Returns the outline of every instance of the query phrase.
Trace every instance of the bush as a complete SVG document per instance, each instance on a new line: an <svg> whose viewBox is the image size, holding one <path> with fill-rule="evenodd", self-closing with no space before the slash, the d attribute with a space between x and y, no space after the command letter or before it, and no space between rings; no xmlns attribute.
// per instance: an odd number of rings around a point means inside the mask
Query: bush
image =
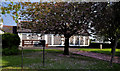
<svg viewBox="0 0 120 71"><path fill-rule="evenodd" d="M19 52L18 48L20 43L20 39L18 35L16 34L6 33L2 35L2 44L3 52L2 50L3 55L9 55L18 54Z"/></svg>
<svg viewBox="0 0 120 71"><path fill-rule="evenodd" d="M1 51L3 51L2 54L5 55L15 55L19 53L20 52L18 48L15 46L11 47L13 48L6 48Z"/></svg>

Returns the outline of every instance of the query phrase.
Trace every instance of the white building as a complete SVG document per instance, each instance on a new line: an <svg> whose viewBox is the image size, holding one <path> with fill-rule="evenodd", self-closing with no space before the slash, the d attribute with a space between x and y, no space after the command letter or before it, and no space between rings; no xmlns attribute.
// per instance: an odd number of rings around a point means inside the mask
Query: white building
<svg viewBox="0 0 120 71"><path fill-rule="evenodd" d="M32 33L33 32L29 29L27 29L21 28L21 25L23 24L18 24L16 25L20 28L17 30L19 36L21 40L20 46L34 46L32 45L36 44L41 40L45 40L47 45L50 46L64 46L65 40L64 36L62 35L47 34L41 35L41 33L34 33L36 32ZM85 34L81 35L75 35L70 37L69 40L69 46L89 46L90 44L90 42L89 35L83 35Z"/></svg>
<svg viewBox="0 0 120 71"><path fill-rule="evenodd" d="M50 34L46 34L41 36L41 34L39 33L35 33L25 32L27 33L23 32L18 32L18 34L21 40L20 46L28 46L36 44L38 42L40 41L38 40L44 40L47 42L45 43L49 45L47 46L64 46L65 39L63 35L62 36L58 35ZM69 41L69 45L72 46L89 46L90 42L88 41L90 41L89 36L80 36L76 35L71 37L70 37Z"/></svg>

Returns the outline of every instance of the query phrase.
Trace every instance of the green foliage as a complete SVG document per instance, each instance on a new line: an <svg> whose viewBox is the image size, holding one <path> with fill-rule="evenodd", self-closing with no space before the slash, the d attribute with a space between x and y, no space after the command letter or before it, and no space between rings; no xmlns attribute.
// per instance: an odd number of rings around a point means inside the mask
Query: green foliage
<svg viewBox="0 0 120 71"><path fill-rule="evenodd" d="M99 6L98 6L94 9L93 10L98 12L94 12L92 13L93 19L90 19L93 21L92 25L94 26L95 32L98 36L99 35L106 37L108 39L109 37L109 39L114 41L115 39L119 40L120 38L120 23L119 25L120 21L119 19L120 17L120 7L119 9L120 5L120 2L116 2L118 3L107 4L107 3L103 5L104 4L98 3ZM102 7L100 7L101 4Z"/></svg>
<svg viewBox="0 0 120 71"><path fill-rule="evenodd" d="M18 22L18 18L19 14L18 14L21 8L21 4L20 6L21 2L7 2L9 3L4 2L2 7L1 8L2 13L3 15L8 14L10 14L13 18L13 21L14 19L17 24ZM13 17L13 16L14 16L15 17Z"/></svg>
<svg viewBox="0 0 120 71"><path fill-rule="evenodd" d="M8 15L10 12L11 11L7 11Z"/></svg>
<svg viewBox="0 0 120 71"><path fill-rule="evenodd" d="M2 35L2 44L3 52L2 50L3 54L7 55L16 54L18 53L18 47L20 43L20 39L18 35L16 34L6 33Z"/></svg>
<svg viewBox="0 0 120 71"><path fill-rule="evenodd" d="M111 49L97 49L93 48L95 49L91 48L92 49L85 48L81 48L77 50L84 51L88 51L97 53L101 53L111 55ZM116 49L115 57L116 56L120 56L120 49Z"/></svg>
<svg viewBox="0 0 120 71"><path fill-rule="evenodd" d="M19 53L20 51L17 46L12 46L12 48L5 48L2 50L2 54L5 55L15 55Z"/></svg>
<svg viewBox="0 0 120 71"><path fill-rule="evenodd" d="M69 37L75 34L77 34L81 31L80 30L88 29L87 25L88 25L90 21L88 17L89 17L90 10L92 3L83 3L73 2L75 3L59 2L61 3L57 2L59 3L28 3L24 5L24 2L22 5L26 6L25 10L21 12L21 15L22 19L28 20L32 20L32 22L21 22L22 26L22 28L29 29L40 32L50 33L57 34L61 34L65 35L65 34ZM83 27L84 25L84 29ZM30 24L27 24L28 23ZM39 28L40 27L42 28Z"/></svg>
<svg viewBox="0 0 120 71"><path fill-rule="evenodd" d="M5 14L5 11L2 11L2 14Z"/></svg>

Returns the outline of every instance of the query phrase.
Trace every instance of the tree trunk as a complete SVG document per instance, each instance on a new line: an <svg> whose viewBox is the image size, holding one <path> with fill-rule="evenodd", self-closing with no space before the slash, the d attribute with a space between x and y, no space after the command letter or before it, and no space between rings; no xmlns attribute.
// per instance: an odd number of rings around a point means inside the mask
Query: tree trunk
<svg viewBox="0 0 120 71"><path fill-rule="evenodd" d="M63 55L69 55L69 37L65 37L65 42L64 51Z"/></svg>
<svg viewBox="0 0 120 71"><path fill-rule="evenodd" d="M115 52L116 46L117 48L118 39L116 38L114 42L114 46L112 47L111 54L112 52L110 63L111 68L112 67L113 59L114 61Z"/></svg>

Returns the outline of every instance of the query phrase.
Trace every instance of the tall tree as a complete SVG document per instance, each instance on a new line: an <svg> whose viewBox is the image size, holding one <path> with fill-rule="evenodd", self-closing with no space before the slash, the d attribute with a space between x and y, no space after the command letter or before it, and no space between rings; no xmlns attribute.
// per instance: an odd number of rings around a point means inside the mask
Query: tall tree
<svg viewBox="0 0 120 71"><path fill-rule="evenodd" d="M120 38L120 19L119 21L120 15L120 7L119 9L120 5L120 2L115 2L117 3L105 3L104 6L102 6L103 4L98 3L97 5L96 3L96 6L99 5L99 6L95 8L93 13L90 15L94 16L92 20L93 22L92 27L93 25L97 35L105 36L109 41L110 39L112 46L113 44L112 48L112 52L111 50L112 55L111 56L110 64L112 67L112 63L115 55L115 50L117 46L118 41ZM100 7L101 4L102 7Z"/></svg>
<svg viewBox="0 0 120 71"><path fill-rule="evenodd" d="M60 2L58 3L40 3L36 4L36 2L33 7L33 5L29 5L24 12L21 13L21 16L26 16L25 19L30 20L32 21L30 22L23 22L28 24L33 27L32 28L28 27L29 28L34 30L35 31L47 33L57 34L64 35L65 39L65 43L64 52L63 54L65 55L69 55L69 39L72 35L79 34L83 32L88 32L86 31L90 28L88 26L90 22L89 18L89 14L91 6L92 3L83 3L73 2L75 3L69 2L71 3L65 2Z"/></svg>

